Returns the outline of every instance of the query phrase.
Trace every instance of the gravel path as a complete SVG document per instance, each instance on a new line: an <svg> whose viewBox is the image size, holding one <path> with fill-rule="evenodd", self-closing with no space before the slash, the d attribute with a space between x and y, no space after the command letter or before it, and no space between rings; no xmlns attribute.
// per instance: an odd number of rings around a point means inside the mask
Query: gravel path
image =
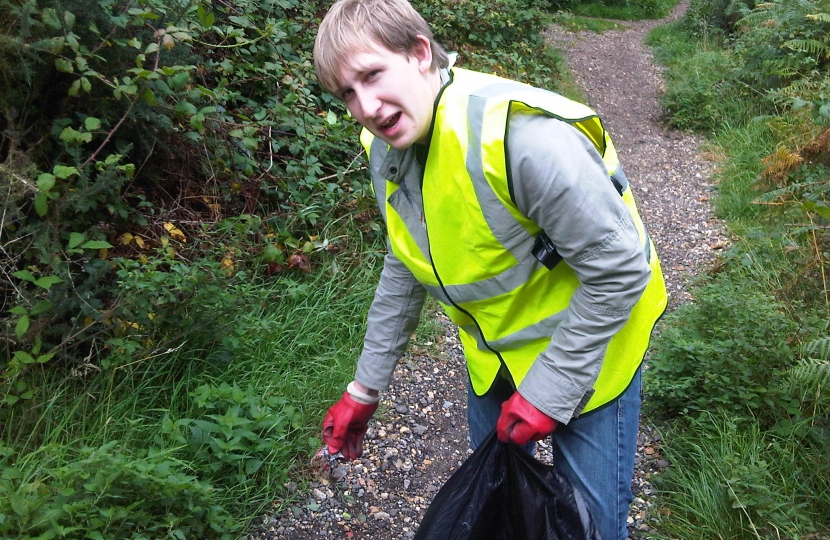
<svg viewBox="0 0 830 540"><path fill-rule="evenodd" d="M447 332L433 343L418 339L398 366L393 383L370 426L362 458L336 468L330 476L318 477L294 505L263 517L247 539L321 539L398 540L412 538L433 496L469 453L464 411L466 372L460 344L447 320L436 314ZM688 299L686 278L704 268L728 242L710 213L710 166L699 154L699 139L667 128L661 123L658 96L661 85L661 71L642 42L648 30L665 21L622 23L626 29L602 33L567 33L555 26L547 36L555 46L565 52L574 75L613 136L623 164L637 196L640 210L660 253L671 297L670 308ZM647 513L652 503L649 475L669 465L660 455L661 442L649 424L641 425L634 489L636 498L629 518L631 538L648 539L652 520ZM680 17L689 3L685 0L674 11L669 19ZM549 448L541 443L538 456L543 462L549 459Z"/></svg>

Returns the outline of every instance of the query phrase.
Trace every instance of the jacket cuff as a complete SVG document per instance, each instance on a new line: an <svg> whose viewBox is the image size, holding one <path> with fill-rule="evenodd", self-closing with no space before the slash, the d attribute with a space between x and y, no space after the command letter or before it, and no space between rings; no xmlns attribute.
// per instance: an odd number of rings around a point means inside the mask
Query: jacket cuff
<svg viewBox="0 0 830 540"><path fill-rule="evenodd" d="M364 351L358 361L354 380L368 388L380 391L384 391L390 386L398 359L397 357L385 357L368 354Z"/></svg>
<svg viewBox="0 0 830 540"><path fill-rule="evenodd" d="M580 388L568 382L562 375L548 369L544 363L538 361L533 363L518 389L520 393L526 400L543 413L563 424L567 424L574 418L578 417L594 393L594 388L586 389Z"/></svg>

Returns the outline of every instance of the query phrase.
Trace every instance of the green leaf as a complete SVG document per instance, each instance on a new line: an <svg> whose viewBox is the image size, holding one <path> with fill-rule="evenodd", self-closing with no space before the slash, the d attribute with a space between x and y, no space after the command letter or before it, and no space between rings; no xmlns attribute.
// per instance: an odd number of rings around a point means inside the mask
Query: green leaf
<svg viewBox="0 0 830 540"><path fill-rule="evenodd" d="M90 240L79 247L86 249L111 249L113 246L109 243L105 241L101 240Z"/></svg>
<svg viewBox="0 0 830 540"><path fill-rule="evenodd" d="M146 103L151 106L155 106L157 103L155 95L153 91L149 88L145 88L142 92L140 98Z"/></svg>
<svg viewBox="0 0 830 540"><path fill-rule="evenodd" d="M826 219L830 219L830 207L827 206L823 204L817 204L815 210L820 216Z"/></svg>
<svg viewBox="0 0 830 540"><path fill-rule="evenodd" d="M44 24L53 28L57 29L61 29L61 23L54 8L47 8L43 10L41 18Z"/></svg>
<svg viewBox="0 0 830 540"><path fill-rule="evenodd" d="M241 16L230 16L229 19L230 20L235 23L243 27L251 27L252 25L250 21L247 17Z"/></svg>
<svg viewBox="0 0 830 540"><path fill-rule="evenodd" d="M4 399L5 404L8 405L12 405L16 404L19 400L19 398L15 395L11 394L7 394Z"/></svg>
<svg viewBox="0 0 830 540"><path fill-rule="evenodd" d="M27 310L23 307L18 305L7 311L10 313L20 315L27 315Z"/></svg>
<svg viewBox="0 0 830 540"><path fill-rule="evenodd" d="M101 128L101 122L98 118L92 117L87 117L84 121L85 128L89 131L97 130Z"/></svg>
<svg viewBox="0 0 830 540"><path fill-rule="evenodd" d="M85 143L90 142L92 138L92 134L88 133L82 133L70 127L65 127L62 131L60 135L61 140L68 144L79 143Z"/></svg>
<svg viewBox="0 0 830 540"><path fill-rule="evenodd" d="M37 280L30 271L25 269L23 270L17 271L11 274L19 279L33 283Z"/></svg>
<svg viewBox="0 0 830 540"><path fill-rule="evenodd" d="M35 359L28 352L22 351L15 351L14 358L23 364L27 365L35 363Z"/></svg>
<svg viewBox="0 0 830 540"><path fill-rule="evenodd" d="M203 114L198 113L191 116L190 123L191 127L199 131L201 131L204 127L204 122L205 118Z"/></svg>
<svg viewBox="0 0 830 540"><path fill-rule="evenodd" d="M88 93L91 91L91 83L88 78L85 76L80 78L80 83L84 91Z"/></svg>
<svg viewBox="0 0 830 540"><path fill-rule="evenodd" d="M74 64L69 60L62 58L56 58L55 65L58 71L66 73L70 73L74 72Z"/></svg>
<svg viewBox="0 0 830 540"><path fill-rule="evenodd" d="M73 167L69 167L61 165L56 165L53 169L53 173L57 178L64 179L70 178L72 176L79 174L78 168Z"/></svg>
<svg viewBox="0 0 830 540"><path fill-rule="evenodd" d="M40 300L35 304L30 313L31 316L35 316L46 312L52 309L52 305L51 302L44 300Z"/></svg>
<svg viewBox="0 0 830 540"><path fill-rule="evenodd" d="M55 356L55 353L46 353L48 354L41 355L36 358L36 362L40 364L46 363L48 361Z"/></svg>
<svg viewBox="0 0 830 540"><path fill-rule="evenodd" d="M35 280L34 284L39 287L48 290L52 285L63 282L63 280L57 276L46 276Z"/></svg>
<svg viewBox="0 0 830 540"><path fill-rule="evenodd" d="M76 18L74 14L70 12L66 11L65 13L64 11L64 22L66 23L66 27L71 30L73 27L75 23Z"/></svg>
<svg viewBox="0 0 830 540"><path fill-rule="evenodd" d="M326 121L329 125L333 125L336 124L337 120L337 116L336 115L333 111L329 110L326 117Z"/></svg>
<svg viewBox="0 0 830 540"><path fill-rule="evenodd" d="M34 207L36 212L40 217L44 217L48 212L48 192L40 192L35 198L34 203Z"/></svg>
<svg viewBox="0 0 830 540"><path fill-rule="evenodd" d="M185 114L189 115L196 114L197 108L192 103L185 101L181 101L176 104L175 111L180 114Z"/></svg>
<svg viewBox="0 0 830 540"><path fill-rule="evenodd" d="M190 77L189 73L183 71L169 78L169 86L175 90L179 90L183 89L185 85L189 82Z"/></svg>
<svg viewBox="0 0 830 540"><path fill-rule="evenodd" d="M68 249L73 249L77 247L83 243L85 239L85 235L81 233L75 232L70 233L70 237L67 245Z"/></svg>
<svg viewBox="0 0 830 540"><path fill-rule="evenodd" d="M201 25L205 28L210 28L215 22L215 15L211 12L206 12L203 6L199 6L197 10L197 15L200 21Z"/></svg>
<svg viewBox="0 0 830 540"><path fill-rule="evenodd" d="M19 340L24 335L29 328L30 324L30 320L28 316L24 315L18 321L15 327L15 334Z"/></svg>
<svg viewBox="0 0 830 540"><path fill-rule="evenodd" d="M38 177L36 182L37 186L40 191L49 191L54 187L56 178L55 176L49 173L41 173Z"/></svg>
<svg viewBox="0 0 830 540"><path fill-rule="evenodd" d="M251 475L255 473L262 467L263 463L261 460L254 458L246 461L245 464L245 470L247 475Z"/></svg>

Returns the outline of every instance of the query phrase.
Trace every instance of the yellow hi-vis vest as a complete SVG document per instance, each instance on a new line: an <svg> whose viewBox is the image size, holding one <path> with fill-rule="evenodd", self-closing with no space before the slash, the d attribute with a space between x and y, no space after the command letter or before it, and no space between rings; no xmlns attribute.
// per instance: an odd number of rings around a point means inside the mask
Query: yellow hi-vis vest
<svg viewBox="0 0 830 540"><path fill-rule="evenodd" d="M523 112L545 115L565 121L579 129L595 145L635 222L651 271L650 281L623 328L610 341L591 397L582 412L587 412L618 397L631 381L645 354L653 326L667 305L667 294L657 254L645 230L612 143L597 115L590 108L553 93L494 76L453 68L453 80L442 89L436 106L422 181L423 217L415 215L401 186L377 174L390 147L364 129L360 139L370 157L375 193L386 223L392 251L441 305L459 330L475 394L485 394L504 365L518 387L536 357L546 349L579 283L574 271L562 260L550 270L531 253L542 228L522 215L513 199L506 144L509 115Z"/></svg>

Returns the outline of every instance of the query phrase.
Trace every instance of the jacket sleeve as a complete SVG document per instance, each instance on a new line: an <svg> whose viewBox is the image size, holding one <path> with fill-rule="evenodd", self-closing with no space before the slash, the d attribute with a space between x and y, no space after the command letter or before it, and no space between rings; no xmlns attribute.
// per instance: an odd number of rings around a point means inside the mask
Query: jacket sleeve
<svg viewBox="0 0 830 540"><path fill-rule="evenodd" d="M615 333L622 328L649 281L650 270L632 218L621 197L613 186L601 157L587 138L569 123L537 114L511 117L508 144L515 202L522 213L544 229L564 260L574 271L580 283L570 302L566 315L555 331L547 348L535 361L518 389L525 399L547 415L563 423L578 416L593 394L593 386L601 369L608 344Z"/></svg>
<svg viewBox="0 0 830 540"><path fill-rule="evenodd" d="M367 318L367 327L363 350L357 364L355 380L370 389L385 390L390 384L397 361L403 356L410 337L417 327L426 292L402 262L394 255L390 249L384 259L384 266Z"/></svg>

